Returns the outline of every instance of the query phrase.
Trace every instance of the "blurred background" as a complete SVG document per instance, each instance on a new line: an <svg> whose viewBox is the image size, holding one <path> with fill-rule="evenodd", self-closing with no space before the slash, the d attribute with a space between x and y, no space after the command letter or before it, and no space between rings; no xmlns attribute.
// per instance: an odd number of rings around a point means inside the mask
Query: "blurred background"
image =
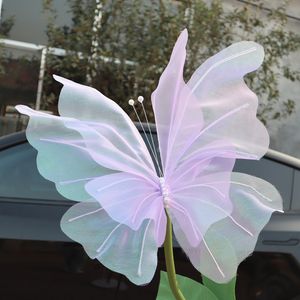
<svg viewBox="0 0 300 300"><path fill-rule="evenodd" d="M52 78L53 73L93 86L118 103L129 113L127 100L142 95L148 100L156 86L160 75L167 63L174 43L180 31L187 27L189 32L188 55L185 70L185 76L187 80L194 70L208 57L234 42L244 40L253 40L263 45L266 53L265 61L259 71L246 77L246 81L260 97L259 117L267 126L271 135L271 148L300 158L300 132L298 127L300 115L300 61L300 4L299 0L283 1L278 0L260 1L226 0L221 1L187 0L183 1L167 0L142 1L112 0L28 0L24 1L12 0L3 0L1 4L0 48L0 134L3 135L23 128L27 121L15 113L13 106L20 103L55 113L60 86ZM146 101L149 115L152 116L150 101Z"/></svg>

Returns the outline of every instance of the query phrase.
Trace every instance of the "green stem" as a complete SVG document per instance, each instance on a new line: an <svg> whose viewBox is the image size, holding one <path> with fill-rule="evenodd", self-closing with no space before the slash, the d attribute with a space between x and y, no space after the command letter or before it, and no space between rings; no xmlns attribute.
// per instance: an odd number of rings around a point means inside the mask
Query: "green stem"
<svg viewBox="0 0 300 300"><path fill-rule="evenodd" d="M172 229L172 224L169 216L166 210L167 222L166 238L164 244L164 249L166 265L168 279L171 290L176 300L185 300L185 299L182 293L179 288L178 283L176 279L176 274L174 261L173 250Z"/></svg>

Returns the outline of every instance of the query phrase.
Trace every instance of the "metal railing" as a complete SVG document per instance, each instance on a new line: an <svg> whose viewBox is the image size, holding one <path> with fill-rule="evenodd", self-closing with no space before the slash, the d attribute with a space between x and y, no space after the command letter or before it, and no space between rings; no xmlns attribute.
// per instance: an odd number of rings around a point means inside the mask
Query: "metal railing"
<svg viewBox="0 0 300 300"><path fill-rule="evenodd" d="M59 56L65 56L67 52L63 49L57 48L48 48L47 46L30 43L19 41L7 39L0 39L0 45L1 45L6 49L27 50L41 54L40 55L40 64L38 82L36 96L35 105L35 109L38 110L40 109L42 96L43 84L45 75L46 57L48 53L51 54Z"/></svg>
<svg viewBox="0 0 300 300"><path fill-rule="evenodd" d="M19 50L25 50L40 53L40 64L38 82L35 104L35 110L39 110L41 106L42 93L45 74L45 71L47 55L65 56L68 52L64 49L60 48L49 47L42 45L25 42L8 39L0 39L0 44L5 48L9 48ZM99 59L105 62L120 64L121 60L117 58L108 57L104 56L99 56ZM125 60L125 64L130 65L136 65L136 62L128 60ZM80 52L76 52L79 58L85 56Z"/></svg>

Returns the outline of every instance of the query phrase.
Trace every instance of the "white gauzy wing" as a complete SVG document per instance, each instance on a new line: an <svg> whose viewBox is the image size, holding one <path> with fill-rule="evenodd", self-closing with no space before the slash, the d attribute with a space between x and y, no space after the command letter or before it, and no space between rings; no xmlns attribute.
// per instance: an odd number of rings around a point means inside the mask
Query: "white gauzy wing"
<svg viewBox="0 0 300 300"><path fill-rule="evenodd" d="M126 172L140 176L150 183L157 182L157 178L152 160L146 147L133 123L119 106L95 90L58 77L57 78L68 86L62 92L58 103L66 109L68 105L73 115L59 117L36 111L22 105L16 107L19 112L28 115L30 119L26 132L27 138L31 145L38 150L37 164L41 175L55 183L58 191L67 198L77 201L83 201L91 198L84 189L86 183L96 178L116 172ZM96 120L97 111L104 111L105 115L118 120L115 125L111 122L105 121L103 116L99 113L99 121ZM89 114L96 118L89 117L89 121L77 119L74 117L83 117ZM80 99L85 109L71 99Z"/></svg>
<svg viewBox="0 0 300 300"><path fill-rule="evenodd" d="M183 70L186 54L186 46L188 35L185 29L180 35L175 45L169 62L161 76L158 85L151 98L155 117L160 150L165 177L168 177L168 170L176 162L181 149L186 142L194 137L198 130L202 128L202 122L201 111L197 99L191 94L191 90L185 83L183 77ZM184 115L181 113L188 110L188 113Z"/></svg>
<svg viewBox="0 0 300 300"><path fill-rule="evenodd" d="M200 244L202 237L211 226L218 221L227 217L232 213L233 205L229 195L231 175L235 160L233 159L217 157L206 157L205 152L202 157L198 157L198 161L191 165L187 166L186 170L180 173L174 172L181 180L172 182L169 185L171 196L170 206L169 210L171 214L173 223L178 223L191 246L195 247Z"/></svg>
<svg viewBox="0 0 300 300"><path fill-rule="evenodd" d="M223 283L230 281L236 274L237 268L240 262L253 252L259 233L267 223L274 211L282 211L282 199L280 195L273 185L257 177L239 173L232 173L230 196L234 207L231 215L212 225L202 237L202 243L196 247L191 246L178 224L174 223L174 233L179 243L186 253L194 266L198 270L203 274L216 282Z"/></svg>
<svg viewBox="0 0 300 300"><path fill-rule="evenodd" d="M204 123L203 127L192 140L186 143L182 148L181 159L184 160L199 151L208 144L219 139L224 140L232 144L235 148L237 158L254 159L258 159L264 155L268 148L269 142L269 137L266 129L262 123L256 118L257 107L258 103L257 97L246 85L243 78L246 74L255 70L261 65L264 55L263 47L254 42L244 41L232 45L205 61L195 72L187 84L192 91L193 95L198 99L203 117Z"/></svg>
<svg viewBox="0 0 300 300"><path fill-rule="evenodd" d="M72 239L82 244L89 257L98 259L103 265L112 270L123 274L131 281L138 285L146 284L152 280L157 266L157 247L155 239L155 229L153 221L146 219L136 232L123 224L118 223L112 220L99 205L97 202L82 202L71 207L63 217L61 221L61 228Z"/></svg>
<svg viewBox="0 0 300 300"><path fill-rule="evenodd" d="M74 118L83 122L81 124L85 123L90 127L98 131L100 135L109 140L121 151L126 154L142 161L147 166L152 169L154 169L152 160L145 144L140 134L129 117L118 104L111 100L95 89L74 82L56 75L53 78L63 84L63 87L60 94L58 108L60 116Z"/></svg>
<svg viewBox="0 0 300 300"><path fill-rule="evenodd" d="M92 198L85 190L84 186L90 180L104 175L111 174L113 171L98 164L88 152L85 148L85 145L79 133L66 127L64 123L66 119L36 111L22 105L16 107L19 112L30 116L30 120L26 131L26 135L29 142L34 148L38 150L37 161L37 166L41 175L47 179L55 183L58 192L67 198L76 201L85 201ZM55 142L60 140L62 142Z"/></svg>
<svg viewBox="0 0 300 300"><path fill-rule="evenodd" d="M125 224L134 230L138 230L145 219L152 219L155 223L155 234L158 246L161 246L164 241L166 226L166 218L161 193L159 187L154 184L150 184L142 178L131 174L122 172L101 177L90 181L85 186L86 190L93 198L99 202L101 206L111 218L120 223Z"/></svg>
<svg viewBox="0 0 300 300"><path fill-rule="evenodd" d="M261 46L253 42L246 41L234 44L210 58L197 69L186 85L183 79L183 69L186 53L187 32L183 30L175 45L169 63L162 75L157 88L152 95L152 100L156 123L161 154L165 177L171 176L178 165L194 156L209 144L219 140L234 147L236 158L259 159L267 150L269 143L269 137L265 127L256 117L258 101L256 95L246 86L243 76L257 69L263 61L264 52ZM222 146L218 152L223 152ZM227 154L232 158L232 153Z"/></svg>

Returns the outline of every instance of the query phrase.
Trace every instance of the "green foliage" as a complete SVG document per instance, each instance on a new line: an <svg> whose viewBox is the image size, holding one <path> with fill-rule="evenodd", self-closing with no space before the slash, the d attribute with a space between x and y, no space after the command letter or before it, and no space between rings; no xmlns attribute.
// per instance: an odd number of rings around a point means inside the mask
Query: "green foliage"
<svg viewBox="0 0 300 300"><path fill-rule="evenodd" d="M300 72L292 69L290 65L285 65L286 59L288 55L300 49L300 36L292 32L287 30L287 23L286 6L289 1L284 1L276 10L263 10L263 1L256 1L257 3L254 9L245 5L241 11L235 10L228 16L237 22L242 30L240 34L241 39L252 39L264 46L265 54L264 62L261 68L256 72L247 76L246 81L250 86L258 95L260 100L259 115L260 119L266 124L273 119L280 119L288 116L294 112L295 102L290 99L284 99L284 95L281 95L279 89L279 80L283 77L291 81L300 81Z"/></svg>
<svg viewBox="0 0 300 300"><path fill-rule="evenodd" d="M5 19L6 20L1 21L0 26L0 36L3 37L9 37L9 34L14 24L14 18L15 17L11 16Z"/></svg>
<svg viewBox="0 0 300 300"><path fill-rule="evenodd" d="M215 294L218 300L236 300L235 293L236 278L234 278L229 282L225 284L219 284L202 275L203 285L206 287Z"/></svg>
<svg viewBox="0 0 300 300"><path fill-rule="evenodd" d="M179 275L176 275L176 279L185 298L188 300L221 300L221 298L219 299L209 289L203 285L187 277ZM169 286L167 273L162 271L160 273L160 283L158 292L156 300L174 300L174 297ZM227 298L226 300L231 300L231 298Z"/></svg>
<svg viewBox="0 0 300 300"><path fill-rule="evenodd" d="M126 109L128 99L142 95L148 100L157 84L160 74L167 64L174 43L179 33L183 28L187 27L189 32L188 56L185 71L185 78L189 77L195 69L207 58L233 42L247 39L257 41L265 47L266 56L263 66L255 74L247 76L246 81L260 98L259 117L266 125L270 120L283 118L293 113L295 105L293 99L285 99L279 92L279 79L283 77L291 81L300 81L300 73L284 63L286 56L300 48L300 37L286 29L287 19L285 12L286 3L274 10L267 10L263 8L263 1L254 1L254 5L242 5L227 11L220 0L215 0L209 5L202 0L177 1L165 0L148 1L110 0L102 1L100 23L95 27L95 15L96 1L88 0L68 0L72 17L72 24L68 27L59 27L55 25L56 13L52 6L52 0L45 0L45 9L49 14L48 35L49 41L48 47L57 47L65 49L68 54L63 58L50 55L47 60L47 69L46 88L44 94L44 106L51 106L57 99L57 87L53 89L53 81L50 75L56 73L74 80L94 86L106 95L116 101ZM147 109L151 119L152 113L149 103L151 101L146 101Z"/></svg>
<svg viewBox="0 0 300 300"><path fill-rule="evenodd" d="M0 27L0 38L5 38L9 37L9 34L14 24L14 17L12 16L9 17L3 20L1 18ZM5 71L5 66L4 66L7 61L7 56L4 51L3 47L0 42L0 75L3 75Z"/></svg>
<svg viewBox="0 0 300 300"><path fill-rule="evenodd" d="M176 278L181 291L187 300L235 300L235 290L236 278L233 278L229 283L225 284L219 284L203 276L202 275L203 284L195 281L187 277L179 275L176 275ZM156 300L169 300L174 299L172 292L169 285L167 273L162 271L160 273L160 281L159 288Z"/></svg>

